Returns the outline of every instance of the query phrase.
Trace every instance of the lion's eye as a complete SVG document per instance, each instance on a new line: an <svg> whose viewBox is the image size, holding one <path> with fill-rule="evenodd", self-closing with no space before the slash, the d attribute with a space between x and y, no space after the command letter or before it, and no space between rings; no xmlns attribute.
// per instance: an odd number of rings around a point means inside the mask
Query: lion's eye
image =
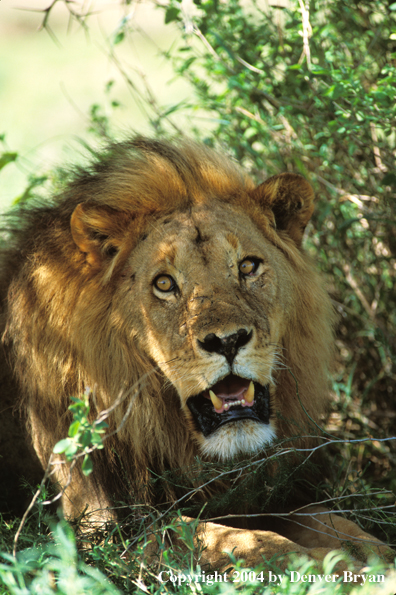
<svg viewBox="0 0 396 595"><path fill-rule="evenodd" d="M158 275L154 280L154 286L159 290L162 292L169 292L173 291L176 287L176 283L174 279L169 275Z"/></svg>
<svg viewBox="0 0 396 595"><path fill-rule="evenodd" d="M256 258L250 258L250 257L245 259L240 263L239 268L240 273L245 276L253 275L257 270L260 263L260 260Z"/></svg>

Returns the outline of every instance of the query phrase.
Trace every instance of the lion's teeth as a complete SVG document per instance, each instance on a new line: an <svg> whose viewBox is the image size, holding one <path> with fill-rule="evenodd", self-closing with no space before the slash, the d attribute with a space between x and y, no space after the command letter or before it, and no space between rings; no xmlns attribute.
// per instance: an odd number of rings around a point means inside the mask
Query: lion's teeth
<svg viewBox="0 0 396 595"><path fill-rule="evenodd" d="M223 401L218 397L217 396L213 391L209 390L209 395L213 405L215 409L221 409L223 405Z"/></svg>
<svg viewBox="0 0 396 595"><path fill-rule="evenodd" d="M244 396L247 402L247 403L251 404L254 400L254 391L255 393L254 384L252 380L249 385L248 389Z"/></svg>
<svg viewBox="0 0 396 595"><path fill-rule="evenodd" d="M225 402L220 398L211 390L209 390L209 395L215 410L219 411L220 410L227 411L231 407L248 404L249 405L253 404L254 398L254 394L255 390L253 381L251 381L247 391L246 392L243 399L239 400L233 400Z"/></svg>

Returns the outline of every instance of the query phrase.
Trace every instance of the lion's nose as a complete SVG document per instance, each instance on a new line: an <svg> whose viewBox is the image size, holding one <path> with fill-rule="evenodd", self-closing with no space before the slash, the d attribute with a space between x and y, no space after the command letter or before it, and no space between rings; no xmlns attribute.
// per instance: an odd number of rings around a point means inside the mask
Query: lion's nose
<svg viewBox="0 0 396 595"><path fill-rule="evenodd" d="M250 340L252 336L252 331L248 332L246 329L242 328L235 333L222 337L217 336L213 333L206 335L203 341L198 340L198 343L201 348L210 353L214 352L225 356L229 364L231 365L239 349L247 344Z"/></svg>

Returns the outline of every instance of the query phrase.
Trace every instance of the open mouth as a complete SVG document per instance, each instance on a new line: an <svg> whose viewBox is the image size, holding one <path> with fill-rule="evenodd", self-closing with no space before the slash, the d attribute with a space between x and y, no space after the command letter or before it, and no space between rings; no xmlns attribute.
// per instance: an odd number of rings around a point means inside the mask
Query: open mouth
<svg viewBox="0 0 396 595"><path fill-rule="evenodd" d="M270 405L269 386L263 386L256 382L233 375L229 375L208 389L195 396L189 398L187 404L191 412L198 430L206 437L225 424L249 419L262 424L270 424Z"/></svg>

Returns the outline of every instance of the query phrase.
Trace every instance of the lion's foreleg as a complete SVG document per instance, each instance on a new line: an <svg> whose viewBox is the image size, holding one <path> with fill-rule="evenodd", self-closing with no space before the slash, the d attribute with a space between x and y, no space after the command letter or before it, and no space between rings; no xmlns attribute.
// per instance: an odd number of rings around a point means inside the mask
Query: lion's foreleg
<svg viewBox="0 0 396 595"><path fill-rule="evenodd" d="M89 526L90 530L104 525L108 521L115 520L116 516L111 509L111 503L100 482L95 481L95 471L88 477L84 476L79 469L79 463L68 463L63 456L53 455L53 447L59 438L46 430L42 418L30 412L30 423L33 446L47 475L56 486L57 493L50 502L60 501L65 518L70 520L81 519L81 529L85 525ZM67 429L63 434L67 434Z"/></svg>
<svg viewBox="0 0 396 595"><path fill-rule="evenodd" d="M370 555L374 554L386 560L392 561L396 553L376 538L366 533L355 523L336 514L331 513L325 507L314 505L300 510L299 513L291 516L283 534L300 546L307 548L314 548L321 547L333 549L343 549L352 557L358 560L366 561Z"/></svg>
<svg viewBox="0 0 396 595"><path fill-rule="evenodd" d="M232 559L243 560L245 567L254 567L261 563L271 561L283 570L288 566L295 554L300 555L304 554L320 562L330 550L326 548L317 547L309 549L290 540L272 531L238 529L210 522L201 522L196 526L194 541L196 547L197 559L202 567L206 567L223 572L233 566ZM196 521L183 516L183 522L195 523Z"/></svg>

